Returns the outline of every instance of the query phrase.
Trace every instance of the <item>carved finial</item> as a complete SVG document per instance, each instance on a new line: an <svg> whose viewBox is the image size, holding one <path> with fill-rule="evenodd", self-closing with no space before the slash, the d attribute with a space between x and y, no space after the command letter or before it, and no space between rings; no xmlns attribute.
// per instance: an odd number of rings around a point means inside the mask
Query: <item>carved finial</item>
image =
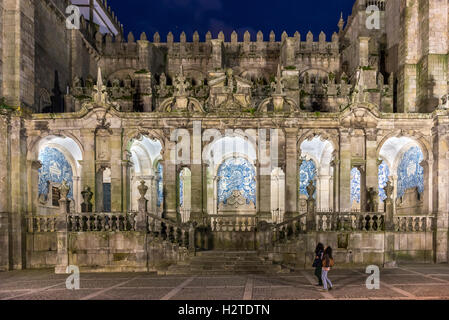
<svg viewBox="0 0 449 320"><path fill-rule="evenodd" d="M199 34L196 30L193 35L193 42L199 42Z"/></svg>
<svg viewBox="0 0 449 320"><path fill-rule="evenodd" d="M238 35L236 31L234 30L231 35L231 43L235 43L234 44L238 42Z"/></svg>
<svg viewBox="0 0 449 320"><path fill-rule="evenodd" d="M271 31L270 34L269 38L270 36L270 42L275 42L275 36L276 38L274 31Z"/></svg>
<svg viewBox="0 0 449 320"><path fill-rule="evenodd" d="M167 36L167 43L173 43L174 40L173 33L170 31Z"/></svg>
<svg viewBox="0 0 449 320"><path fill-rule="evenodd" d="M160 43L160 36L158 32L156 32L153 37L153 42L156 43Z"/></svg>
<svg viewBox="0 0 449 320"><path fill-rule="evenodd" d="M257 36L257 42L262 42L264 41L264 37L262 31L258 31Z"/></svg>
<svg viewBox="0 0 449 320"><path fill-rule="evenodd" d="M337 33L335 31L332 36L332 42L338 42L339 41L339 37Z"/></svg>
<svg viewBox="0 0 449 320"><path fill-rule="evenodd" d="M210 31L208 31L205 36L206 42L208 42L212 39L212 35Z"/></svg>
<svg viewBox="0 0 449 320"><path fill-rule="evenodd" d="M313 42L314 39L313 34L310 30L307 34L306 39L307 42Z"/></svg>
<svg viewBox="0 0 449 320"><path fill-rule="evenodd" d="M281 40L284 41L288 38L288 35L286 31L283 31L282 35L281 36Z"/></svg>
<svg viewBox="0 0 449 320"><path fill-rule="evenodd" d="M324 43L322 42L326 42L326 35L322 30L319 36L319 42Z"/></svg>
<svg viewBox="0 0 449 320"><path fill-rule="evenodd" d="M251 36L248 30L244 33L244 42L247 43L251 41Z"/></svg>
<svg viewBox="0 0 449 320"><path fill-rule="evenodd" d="M147 36L145 32L142 32L140 36L140 40L143 41L147 41L148 40Z"/></svg>
<svg viewBox="0 0 449 320"><path fill-rule="evenodd" d="M341 12L341 16L339 22L338 21L339 32L342 32L344 27L345 22L343 18L343 12Z"/></svg>
<svg viewBox="0 0 449 320"><path fill-rule="evenodd" d="M223 31L220 31L218 35L218 39L224 41L225 39L225 37Z"/></svg>
<svg viewBox="0 0 449 320"><path fill-rule="evenodd" d="M301 40L301 36L299 32L300 31L296 31L294 35L295 40L298 42L302 41Z"/></svg>
<svg viewBox="0 0 449 320"><path fill-rule="evenodd" d="M180 35L180 42L182 43L186 43L186 34L183 30L182 33Z"/></svg>
<svg viewBox="0 0 449 320"><path fill-rule="evenodd" d="M129 32L127 39L128 39L128 43L134 43L135 39L133 33L131 32Z"/></svg>
<svg viewBox="0 0 449 320"><path fill-rule="evenodd" d="M274 87L276 96L277 95L283 95L284 93L284 87L283 82L281 69L281 65L279 63L277 69L277 74L275 78L275 82Z"/></svg>

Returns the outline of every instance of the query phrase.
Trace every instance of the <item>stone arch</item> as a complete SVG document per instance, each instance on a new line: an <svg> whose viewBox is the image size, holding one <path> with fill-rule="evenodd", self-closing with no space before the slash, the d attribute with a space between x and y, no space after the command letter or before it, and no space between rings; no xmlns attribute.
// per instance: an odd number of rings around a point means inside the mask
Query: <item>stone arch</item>
<svg viewBox="0 0 449 320"><path fill-rule="evenodd" d="M39 98L38 111L39 113L43 113L45 109L50 107L51 109L52 103L50 94L47 89L43 88L41 88L39 94Z"/></svg>
<svg viewBox="0 0 449 320"><path fill-rule="evenodd" d="M334 208L334 188L335 180L334 168L332 165L336 152L332 139L326 139L321 135L317 135L316 132L309 131L309 132L303 135L299 140L301 143L298 148L298 159L300 159L301 166L298 166L298 184L300 188L298 191L298 207L305 209L308 195L303 192L301 194L301 175L305 176L301 171L303 166L303 162L312 160L315 163L316 173L315 181L317 189L316 197L317 209L327 211Z"/></svg>
<svg viewBox="0 0 449 320"><path fill-rule="evenodd" d="M155 214L157 210L155 204L157 197L157 173L157 165L162 158L163 145L159 139L151 139L148 135L136 134L128 143L126 148L129 153L130 159L133 165L129 177L130 188L131 210L138 210L138 200L140 196L138 189L138 187L143 180L149 188L147 195L151 208L148 208Z"/></svg>
<svg viewBox="0 0 449 320"><path fill-rule="evenodd" d="M422 213L429 212L432 207L432 169L430 163L433 162L425 157L431 155L424 144L423 138L418 139L413 135L401 135L395 134L383 139L378 153L379 157L388 163L391 177L394 188L393 198L395 202L396 213L406 213L409 211L415 213ZM407 173L404 172L405 161L404 156L412 152L416 152L414 169L407 169ZM412 177L415 181L422 181L416 185L419 193L413 192L414 185L409 188L404 189L403 183L408 183L409 178L405 177Z"/></svg>
<svg viewBox="0 0 449 320"><path fill-rule="evenodd" d="M83 151L80 147L79 141L75 140L67 136L70 134L60 135L49 135L42 138L41 137L29 143L29 151L27 155L28 163L27 169L31 182L28 186L29 202L31 206L29 211L41 214L51 211L60 212L54 207L59 206L58 201L58 189L64 180L68 182L70 189L68 197L71 201L71 211L80 211L81 199L81 178L82 172L81 162L84 158Z"/></svg>

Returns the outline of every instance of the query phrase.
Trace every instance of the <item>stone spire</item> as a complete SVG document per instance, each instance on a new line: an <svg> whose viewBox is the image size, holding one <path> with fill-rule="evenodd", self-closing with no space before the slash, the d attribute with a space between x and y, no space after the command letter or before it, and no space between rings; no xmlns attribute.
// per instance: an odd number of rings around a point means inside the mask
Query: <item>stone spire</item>
<svg viewBox="0 0 449 320"><path fill-rule="evenodd" d="M108 99L107 95L106 86L104 86L101 69L102 68L98 67L97 83L94 87L93 99L96 104L100 105L104 105L108 103Z"/></svg>
<svg viewBox="0 0 449 320"><path fill-rule="evenodd" d="M338 21L339 32L342 32L345 24L345 22L343 18L343 12L341 12L341 16L339 22Z"/></svg>

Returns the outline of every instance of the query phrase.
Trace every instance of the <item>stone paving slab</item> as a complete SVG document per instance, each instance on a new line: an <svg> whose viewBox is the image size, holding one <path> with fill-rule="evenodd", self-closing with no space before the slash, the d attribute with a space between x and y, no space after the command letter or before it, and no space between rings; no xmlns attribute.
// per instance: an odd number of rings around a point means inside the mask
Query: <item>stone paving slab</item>
<svg viewBox="0 0 449 320"><path fill-rule="evenodd" d="M309 270L287 274L256 275L166 276L158 276L152 273L93 273L80 275L80 290L70 291L65 288L66 275L55 275L52 270L27 270L0 273L0 300L76 300L80 299L103 300L157 300L161 299L182 300L239 300L246 299L267 300L334 299L338 300L359 299L365 300L372 299L394 300L399 299L449 299L449 266L437 265L411 265L393 269L381 269L381 290L367 290L365 283L368 276L362 269L338 269L330 271L330 277L336 288L329 292L321 292L317 286L313 270Z"/></svg>

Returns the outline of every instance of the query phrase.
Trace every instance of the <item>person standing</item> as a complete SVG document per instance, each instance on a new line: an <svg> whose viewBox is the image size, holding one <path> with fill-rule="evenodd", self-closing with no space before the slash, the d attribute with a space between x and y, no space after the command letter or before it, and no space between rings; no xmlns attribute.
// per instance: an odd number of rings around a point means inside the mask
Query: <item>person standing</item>
<svg viewBox="0 0 449 320"><path fill-rule="evenodd" d="M322 280L322 263L324 252L324 246L322 243L318 243L318 244L315 251L315 257L314 261L313 266L315 269L315 275L318 279L318 283L319 282L317 286L321 286L323 285Z"/></svg>
<svg viewBox="0 0 449 320"><path fill-rule="evenodd" d="M332 254L332 249L329 245L324 251L324 253L322 263L322 281L324 289L324 291L332 290L333 289L333 285L329 278L328 279L328 274L331 269L334 265L334 260ZM329 289L328 287L329 284Z"/></svg>

